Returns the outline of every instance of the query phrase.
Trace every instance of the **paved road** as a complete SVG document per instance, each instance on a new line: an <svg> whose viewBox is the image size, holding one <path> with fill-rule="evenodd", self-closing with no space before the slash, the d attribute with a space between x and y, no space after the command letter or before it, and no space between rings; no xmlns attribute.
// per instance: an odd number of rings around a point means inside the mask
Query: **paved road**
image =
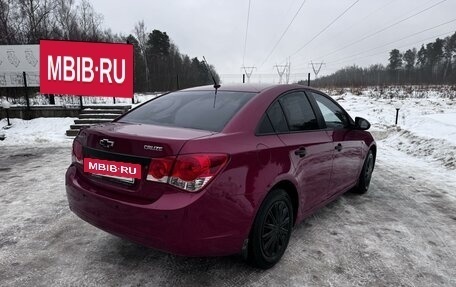
<svg viewBox="0 0 456 287"><path fill-rule="evenodd" d="M255 269L243 263L239 256L219 258L185 258L169 255L140 246L107 234L81 221L68 210L64 189L64 172L70 160L70 148L35 148L25 149L2 147L0 151L0 286L241 286L420 286L456 286L456 201L448 190L456 190L456 186L420 180L420 171L414 171L412 167L394 165L379 158L370 192L362 197L347 193L306 220L295 229L288 249L281 262L272 269L265 271Z"/></svg>

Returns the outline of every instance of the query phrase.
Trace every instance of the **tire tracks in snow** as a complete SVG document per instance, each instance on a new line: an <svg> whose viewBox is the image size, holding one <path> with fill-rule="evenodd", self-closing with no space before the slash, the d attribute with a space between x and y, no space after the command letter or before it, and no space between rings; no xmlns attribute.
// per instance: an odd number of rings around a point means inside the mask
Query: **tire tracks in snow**
<svg viewBox="0 0 456 287"><path fill-rule="evenodd" d="M380 152L369 193L361 196L347 193L317 212L295 228L288 249L283 258L274 268L265 271L252 268L244 263L238 255L220 258L186 258L165 254L112 236L85 223L70 212L66 204L63 178L70 156L70 148L60 149L36 149L28 151L40 154L39 158L11 165L11 170L0 171L0 178L6 179L0 194L0 233L12 240L0 247L0 286L70 286L74 285L95 286L252 286L455 286L456 214L455 198L451 196L450 189L456 189L454 185L439 181L436 177L425 177L426 168L410 166L399 158L396 162L387 157L384 150ZM28 171L23 178L10 177L19 171ZM10 148L9 154L24 153L23 149Z"/></svg>

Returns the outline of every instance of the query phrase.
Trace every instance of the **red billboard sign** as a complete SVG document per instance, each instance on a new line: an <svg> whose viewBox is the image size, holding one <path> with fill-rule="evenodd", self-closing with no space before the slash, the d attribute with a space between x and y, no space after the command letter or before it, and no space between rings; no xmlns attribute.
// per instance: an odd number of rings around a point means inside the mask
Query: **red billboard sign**
<svg viewBox="0 0 456 287"><path fill-rule="evenodd" d="M40 40L40 92L44 94L62 94L92 96L99 96L133 98L133 45L127 44L101 43L47 40Z"/></svg>

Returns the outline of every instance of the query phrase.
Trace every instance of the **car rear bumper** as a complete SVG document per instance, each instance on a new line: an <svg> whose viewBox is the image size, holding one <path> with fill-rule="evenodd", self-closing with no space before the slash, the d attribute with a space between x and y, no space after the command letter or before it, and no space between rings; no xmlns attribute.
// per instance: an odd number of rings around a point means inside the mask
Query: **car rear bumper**
<svg viewBox="0 0 456 287"><path fill-rule="evenodd" d="M140 204L122 201L102 195L87 186L89 180L81 175L76 166L70 166L66 174L66 191L70 209L83 220L107 232L143 245L169 253L185 256L220 256L240 253L244 240L248 235L252 215L238 210L232 205L233 199L224 199L218 200L213 196L204 195L194 196L183 192L179 195L163 196L153 203L149 204ZM174 203L179 201L179 207ZM242 206L237 202L236 207ZM186 197L183 204L182 197ZM226 210L233 207L230 211Z"/></svg>

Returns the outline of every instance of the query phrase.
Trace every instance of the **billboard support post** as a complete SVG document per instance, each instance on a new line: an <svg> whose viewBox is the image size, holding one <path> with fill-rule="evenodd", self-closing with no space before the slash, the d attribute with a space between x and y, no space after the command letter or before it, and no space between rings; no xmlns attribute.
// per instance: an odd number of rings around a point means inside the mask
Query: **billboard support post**
<svg viewBox="0 0 456 287"><path fill-rule="evenodd" d="M23 75L23 79L25 95L26 103L27 107L27 111L30 111L30 104L28 92L28 87L27 82L26 73L24 70Z"/></svg>

